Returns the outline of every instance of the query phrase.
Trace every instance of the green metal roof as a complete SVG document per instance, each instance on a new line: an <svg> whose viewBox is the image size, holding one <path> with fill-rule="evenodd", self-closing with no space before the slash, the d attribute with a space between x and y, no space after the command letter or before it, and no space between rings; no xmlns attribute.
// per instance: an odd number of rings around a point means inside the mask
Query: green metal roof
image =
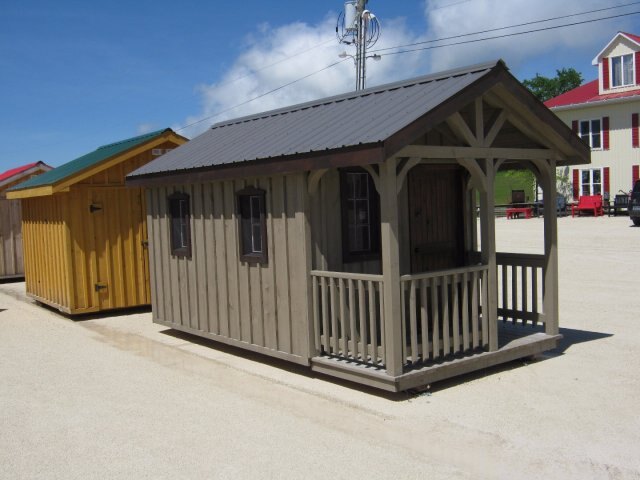
<svg viewBox="0 0 640 480"><path fill-rule="evenodd" d="M124 140L101 146L94 151L75 159L40 175L34 177L9 189L10 191L15 190L21 190L45 186L53 185L78 173L94 166L108 159L126 151L134 147L149 141L167 132L173 131L169 128L159 130Z"/></svg>

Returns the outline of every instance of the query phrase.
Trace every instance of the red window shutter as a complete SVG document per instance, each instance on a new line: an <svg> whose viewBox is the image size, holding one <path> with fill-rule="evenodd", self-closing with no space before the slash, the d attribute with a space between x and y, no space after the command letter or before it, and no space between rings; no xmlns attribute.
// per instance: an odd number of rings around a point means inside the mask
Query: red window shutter
<svg viewBox="0 0 640 480"><path fill-rule="evenodd" d="M640 123L639 122L639 115L638 113L634 113L633 115L632 113L632 145L635 149L636 148L640 147L639 130Z"/></svg>
<svg viewBox="0 0 640 480"><path fill-rule="evenodd" d="M604 167L603 170L603 191L607 196L608 197L609 196L610 188L610 168L608 167Z"/></svg>
<svg viewBox="0 0 640 480"><path fill-rule="evenodd" d="M578 169L574 169L573 172L573 199L577 201L579 199L580 185L579 183L580 179L580 172Z"/></svg>
<svg viewBox="0 0 640 480"><path fill-rule="evenodd" d="M640 165L633 165L632 168L632 185L635 184L636 181L640 180Z"/></svg>
<svg viewBox="0 0 640 480"><path fill-rule="evenodd" d="M635 83L636 85L640 85L640 52L635 52Z"/></svg>
<svg viewBox="0 0 640 480"><path fill-rule="evenodd" d="M608 57L607 59L606 57L602 59L602 79L603 89L609 89L609 64Z"/></svg>
<svg viewBox="0 0 640 480"><path fill-rule="evenodd" d="M572 123L572 131L576 134L578 134L578 120L573 120Z"/></svg>
<svg viewBox="0 0 640 480"><path fill-rule="evenodd" d="M603 149L608 151L609 147L609 117L603 117L602 122L602 128L603 130L602 134L603 138Z"/></svg>

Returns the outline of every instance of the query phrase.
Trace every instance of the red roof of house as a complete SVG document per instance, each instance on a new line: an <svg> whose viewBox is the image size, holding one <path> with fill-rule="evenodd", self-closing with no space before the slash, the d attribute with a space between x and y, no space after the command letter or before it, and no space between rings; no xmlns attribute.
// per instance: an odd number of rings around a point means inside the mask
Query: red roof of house
<svg viewBox="0 0 640 480"><path fill-rule="evenodd" d="M40 164L47 166L43 162L39 161L40 162L35 162L31 163L8 170L1 174L0 175L0 182L1 182L21 173L26 171Z"/></svg>
<svg viewBox="0 0 640 480"><path fill-rule="evenodd" d="M638 43L640 44L640 36L624 32L619 32L626 36Z"/></svg>
<svg viewBox="0 0 640 480"><path fill-rule="evenodd" d="M576 105L609 100L628 97L640 97L640 89L636 90L615 93L611 93L600 95L598 81L597 79L544 102L547 107L551 108L572 105Z"/></svg>

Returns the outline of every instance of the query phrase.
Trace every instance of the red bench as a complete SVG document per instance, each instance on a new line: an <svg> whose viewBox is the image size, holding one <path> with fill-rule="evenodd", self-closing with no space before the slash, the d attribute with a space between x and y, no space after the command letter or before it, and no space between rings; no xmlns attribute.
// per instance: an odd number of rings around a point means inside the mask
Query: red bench
<svg viewBox="0 0 640 480"><path fill-rule="evenodd" d="M578 204L572 205L571 209L573 218L577 212L579 216L583 212L592 212L594 216L604 216L603 200L601 195L592 195L586 196L580 196Z"/></svg>
<svg viewBox="0 0 640 480"><path fill-rule="evenodd" d="M531 218L533 214L533 207L511 207L506 209L506 213L507 219L519 218L520 214L524 214L527 219Z"/></svg>

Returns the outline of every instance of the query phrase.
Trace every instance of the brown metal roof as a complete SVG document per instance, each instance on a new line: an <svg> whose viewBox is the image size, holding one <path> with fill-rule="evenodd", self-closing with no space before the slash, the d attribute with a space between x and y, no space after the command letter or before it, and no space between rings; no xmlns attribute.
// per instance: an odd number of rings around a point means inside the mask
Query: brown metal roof
<svg viewBox="0 0 640 480"><path fill-rule="evenodd" d="M458 69L381 86L215 124L208 130L184 145L133 172L128 178L224 165L256 160L269 159L380 143L491 71L499 62L492 62L462 69Z"/></svg>

